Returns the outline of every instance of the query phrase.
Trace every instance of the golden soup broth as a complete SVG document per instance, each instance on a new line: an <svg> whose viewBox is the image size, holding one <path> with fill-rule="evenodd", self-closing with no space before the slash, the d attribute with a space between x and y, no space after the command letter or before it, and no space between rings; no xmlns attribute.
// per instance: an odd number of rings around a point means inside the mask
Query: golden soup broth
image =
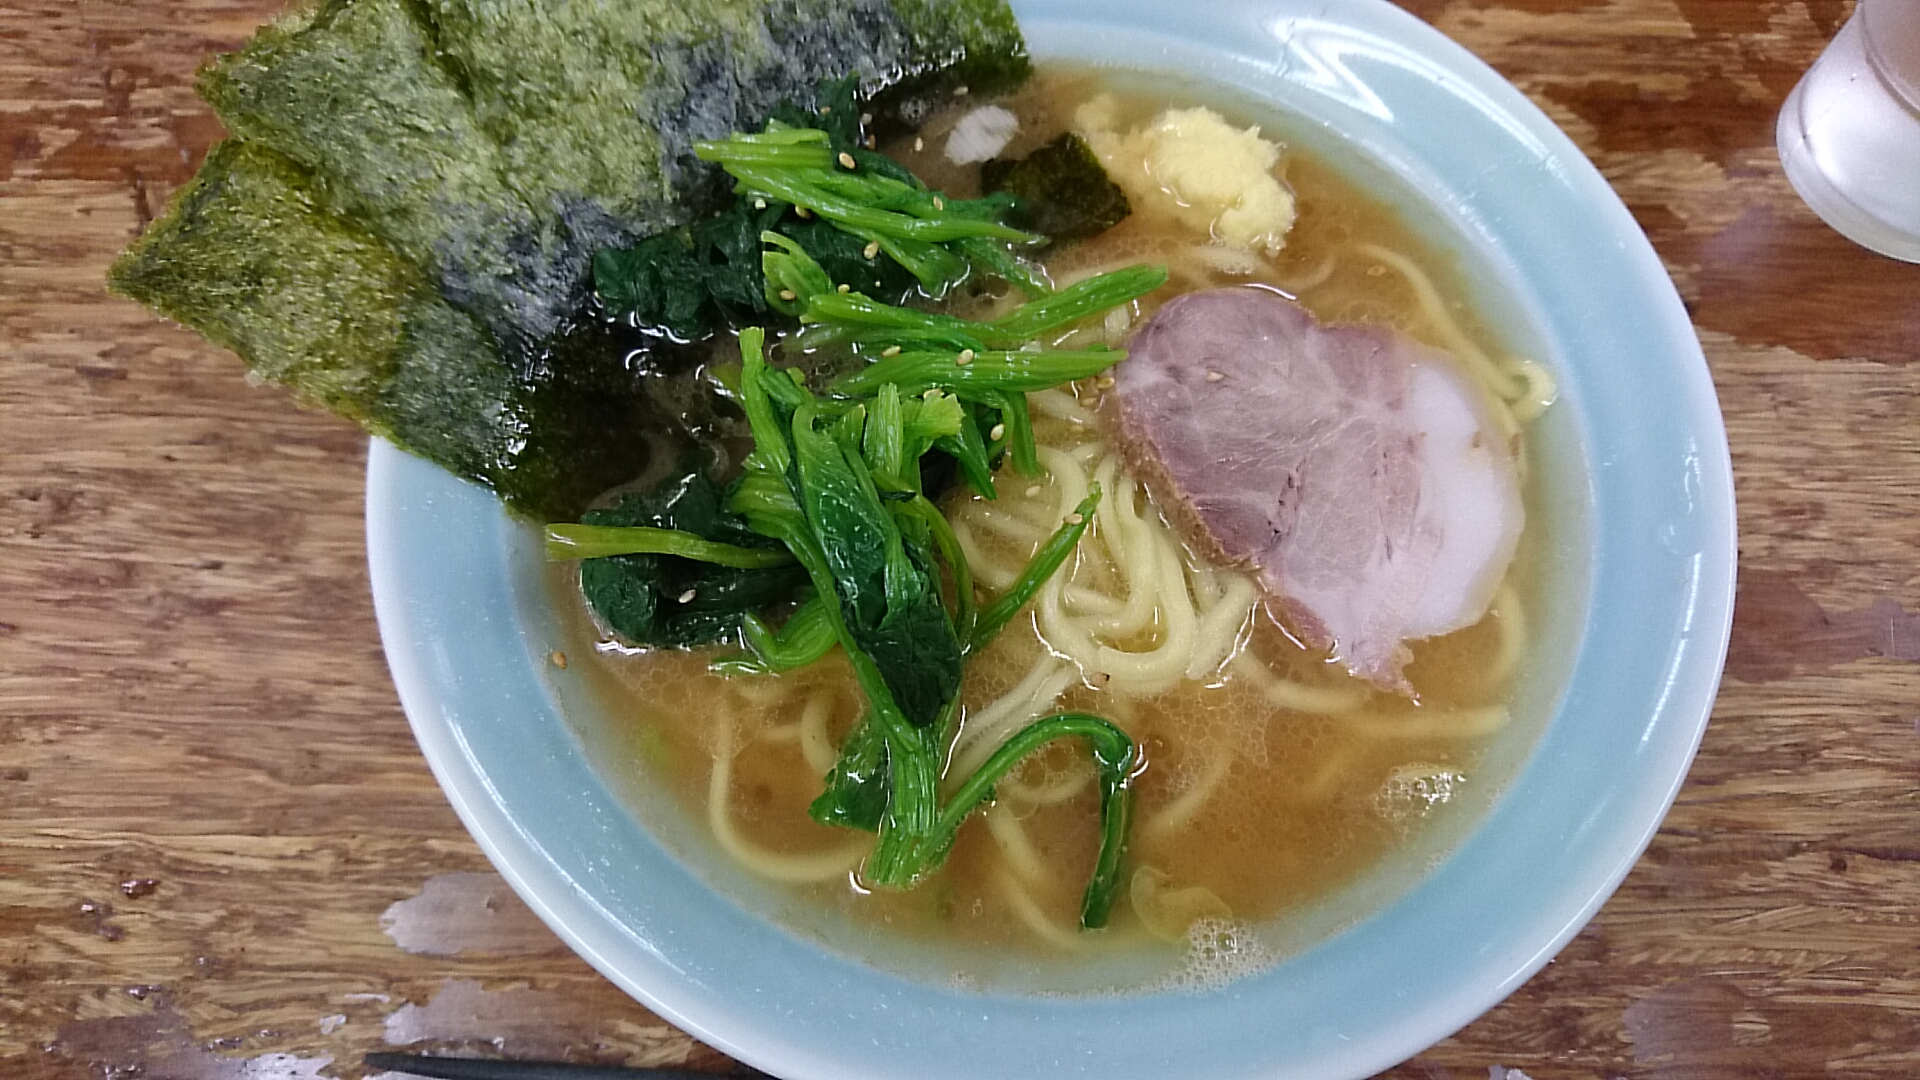
<svg viewBox="0 0 1920 1080"><path fill-rule="evenodd" d="M1081 709L1115 719L1145 750L1122 898L1099 944L1177 939L1190 921L1213 933L1308 909L1423 835L1473 788L1482 807L1521 754L1488 755L1503 740L1531 740L1540 722L1506 713L1540 578L1540 524L1533 519L1492 615L1470 629L1413 645L1417 702L1371 689L1295 641L1257 609L1211 614L1226 625L1232 659L1146 694L1076 669L1052 710ZM599 686L615 724L611 770L672 789L689 814L731 833L721 844L781 880L812 902L897 933L1001 950L1052 952L1089 945L1076 926L1080 898L1098 847L1098 792L1084 746L1062 741L1028 760L963 828L946 866L916 891L868 892L850 872L870 838L814 824L806 815L839 740L860 716L863 697L837 654L811 669L773 677L727 678L707 671L710 652L631 652L605 642L578 597L576 573L565 567L554 578L569 611L567 651ZM1400 253L1432 277L1459 327L1491 355L1505 354L1471 309L1450 259L1422 242L1395 213L1322 161L1291 147L1278 168L1297 196L1298 218L1283 251L1246 274L1223 271L1195 250L1207 238L1139 213L1099 238L1060 250L1047 261L1057 280L1136 262L1166 262L1171 285L1135 306L1133 324L1179 291L1260 281L1294 294L1324 321L1386 323L1440 348L1449 344L1403 274L1361 248L1370 243ZM978 557L983 587L1010 576L1062 514L1060 480L1000 473L995 503L960 491L944 507ZM1023 121L1015 155L1060 132L1078 104L1099 91L1117 94L1123 127L1202 99L1172 83L1048 68L1008 104ZM1059 665L1029 610L968 667L962 698L967 717ZM1091 474L1110 459L1096 419L1100 386L1091 382L1035 402L1035 433L1047 453L1073 456ZM1125 572L1106 553L1123 541L1106 504L1062 578L1063 596L1097 593L1125 602ZM923 131L924 149L892 148L933 186L966 195L967 177L939 156L949 118L935 117ZM1178 547L1185 591L1201 618L1238 575L1213 574ZM1123 651L1151 650L1172 630L1163 615L1105 642ZM1171 537L1151 505L1118 474L1108 480L1108 503L1127 498L1144 525ZM1103 325L1078 331L1076 341L1124 341L1125 327ZM1535 482L1527 484L1530 517L1540 514ZM1145 920L1129 898L1154 901ZM1268 137L1286 138L1267 116Z"/></svg>

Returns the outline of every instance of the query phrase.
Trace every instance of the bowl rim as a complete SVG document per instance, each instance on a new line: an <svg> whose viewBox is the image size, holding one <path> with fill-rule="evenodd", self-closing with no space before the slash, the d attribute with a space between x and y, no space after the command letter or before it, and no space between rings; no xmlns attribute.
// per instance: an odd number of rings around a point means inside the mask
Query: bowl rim
<svg viewBox="0 0 1920 1080"><path fill-rule="evenodd" d="M1218 1077L1357 1077L1392 1066L1462 1027L1533 975L1599 910L1649 843L1683 781L1710 713L1730 633L1736 547L1731 466L1717 400L1693 327L1650 243L1595 167L1526 97L1464 49L1385 0L1232 0L1198 10L1140 0L1023 0L1014 5L1038 55L1122 56L1196 67L1255 94L1321 95L1394 169L1436 186L1442 209L1514 262L1560 363L1590 469L1587 497L1595 526L1587 623L1562 704L1519 776L1442 866L1383 912L1263 973L1202 993L1056 1000L964 991L909 980L835 955L715 896L635 823L587 764L560 713L543 640L525 605L530 537L488 493L375 439L368 460L366 530L376 614L394 682L425 757L460 818L517 894L591 965L667 1020L751 1065L787 1077L1042 1075L1163 1076L1204 1067ZM1494 150L1476 178L1459 175L1477 139ZM1590 760L1627 766L1619 777L1589 777Z"/></svg>

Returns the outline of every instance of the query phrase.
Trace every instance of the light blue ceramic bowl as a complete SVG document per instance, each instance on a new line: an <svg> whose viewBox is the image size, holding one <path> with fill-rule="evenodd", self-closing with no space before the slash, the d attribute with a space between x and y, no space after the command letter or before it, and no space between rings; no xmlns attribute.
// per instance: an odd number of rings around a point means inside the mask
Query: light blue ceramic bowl
<svg viewBox="0 0 1920 1080"><path fill-rule="evenodd" d="M1543 437L1573 529L1557 606L1572 663L1551 722L1515 780L1446 861L1387 908L1270 970L1210 992L1081 999L963 991L869 967L790 933L703 883L628 811L591 767L564 711L593 707L550 679L545 657L555 637L532 530L510 522L491 495L377 442L368 471L368 551L381 630L395 681L424 753L467 827L523 898L595 968L669 1020L744 1061L791 1080L1062 1077L1359 1078L1393 1065L1463 1026L1534 973L1595 913L1651 838L1684 776L1711 707L1730 625L1735 546L1731 472L1715 394L1688 319L1652 248L1600 175L1525 97L1466 52L1384 0L1244 0L1200 5L1138 0L1015 0L1036 55L1176 72L1303 118L1297 137L1427 208L1425 229L1459 252L1498 322L1555 368L1563 391Z"/></svg>

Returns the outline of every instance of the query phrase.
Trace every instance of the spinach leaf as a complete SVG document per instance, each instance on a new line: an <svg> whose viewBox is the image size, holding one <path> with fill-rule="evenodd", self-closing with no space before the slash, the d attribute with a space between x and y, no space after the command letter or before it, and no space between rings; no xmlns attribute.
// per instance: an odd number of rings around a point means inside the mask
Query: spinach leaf
<svg viewBox="0 0 1920 1080"><path fill-rule="evenodd" d="M1105 926L1118 891L1120 861L1124 857L1132 815L1132 783L1140 762L1139 748L1123 730L1104 718L1081 712L1062 712L1036 720L1009 738L957 789L919 849L922 858L937 866L951 849L959 827L978 805L991 798L992 789L1027 755L1057 738L1080 738L1088 744L1099 777L1101 792L1101 841L1094 869L1083 892L1081 926L1090 930Z"/></svg>
<svg viewBox="0 0 1920 1080"><path fill-rule="evenodd" d="M977 352L963 364L956 364L954 353L913 350L898 353L836 379L832 385L833 392L854 395L873 392L881 383L896 383L904 394L917 394L931 388L948 389L964 399L974 392L1038 391L1099 374L1126 358L1126 352L1098 347L1082 351L1029 352L1024 350Z"/></svg>
<svg viewBox="0 0 1920 1080"><path fill-rule="evenodd" d="M755 568L737 568L665 554L629 554L582 560L580 573L583 593L602 622L633 644L680 647L739 639L744 618L799 598L808 581L806 572L795 564ZM748 528L743 518L725 509L720 491L704 474L695 472L670 481L652 492L628 494L612 507L587 512L581 523L590 526L638 526L682 531L719 544L778 555L780 546Z"/></svg>
<svg viewBox="0 0 1920 1080"><path fill-rule="evenodd" d="M857 444L849 446L818 426L820 406L809 398L795 411L792 424L794 459L806 520L819 541L840 598L843 619L854 642L871 658L902 714L917 728L932 726L960 688L961 643L942 605L937 575L925 545L909 545L880 497Z"/></svg>
<svg viewBox="0 0 1920 1080"><path fill-rule="evenodd" d="M595 290L610 310L684 342L704 338L724 327L743 325L768 312L766 277L762 267L762 235L772 230L793 240L836 281L896 304L914 293L918 283L914 275L866 239L844 231L819 218L796 216L788 203L775 199L735 194L717 212L691 226L656 235L632 247L601 249L593 260ZM866 149L856 77L823 82L814 110L783 101L771 117L780 127L739 151L767 162L798 156L831 164L843 153L860 168L918 187L911 174L890 158ZM795 133L812 133L809 140L795 145Z"/></svg>
<svg viewBox="0 0 1920 1080"><path fill-rule="evenodd" d="M780 223L778 231L798 242L803 250L823 267L834 282L847 284L853 290L890 304L899 304L916 293L919 284L913 274L883 251L879 251L870 259L866 254L869 242L817 218L806 220L796 218ZM758 259L757 236L754 256Z"/></svg>
<svg viewBox="0 0 1920 1080"><path fill-rule="evenodd" d="M749 614L743 621L743 635L748 655L716 660L711 669L727 674L769 674L808 666L824 657L839 642L829 607L830 600L817 594L794 611L777 631L769 628L759 617Z"/></svg>
<svg viewBox="0 0 1920 1080"><path fill-rule="evenodd" d="M1028 566L1009 595L982 612L975 612L963 553L943 517L912 485L907 458L939 444L985 471L988 449L979 433L986 413L1003 416L995 447L1019 440L1010 429L1025 412L1004 390L992 390L991 403L935 392L910 400L897 382L883 381L867 397L820 401L786 373L765 364L763 330L751 326L741 334L742 363L734 383L757 444L728 503L751 528L781 541L814 582L818 598L806 607L830 625L870 703L870 712L844 742L809 815L823 823L878 832L878 841L861 870L865 882L883 888L910 888L942 864L964 822L1020 760L1052 739L1079 738L1089 744L1101 781L1101 848L1082 900L1082 927L1104 927L1117 892L1131 815L1132 780L1139 768L1138 748L1121 728L1086 713L1061 713L1029 724L1003 745L942 804L937 785L943 746L954 736L963 636L972 649L984 645L1063 563L1084 532L1100 497L1096 488ZM791 285L789 303L818 290L822 273L773 236L768 273ZM936 560L945 560L954 575L958 611L950 617L940 595ZM773 654L790 651L750 621L765 668ZM794 639L813 634L802 625Z"/></svg>
<svg viewBox="0 0 1920 1080"><path fill-rule="evenodd" d="M718 164L738 181L737 192L758 201L785 203L829 222L878 256L882 254L912 274L924 294L937 300L975 271L1005 277L1036 297L1049 291L1042 270L1023 262L1008 244L1032 245L1045 239L1005 224L1018 201L1009 195L991 195L981 199L948 201L891 160L849 143L822 127L800 126L776 118L759 134L736 132L723 140L703 140L693 145L699 159Z"/></svg>
<svg viewBox="0 0 1920 1080"><path fill-rule="evenodd" d="M1165 267L1141 265L1097 275L1029 302L1002 318L987 323L881 302L856 290L845 293L822 287L801 295L795 309L807 324L799 339L800 347L809 348L844 339L878 349L890 346L919 350L938 346L952 351L1014 348L1146 294L1166 284ZM790 251L775 257L797 263L800 257Z"/></svg>
<svg viewBox="0 0 1920 1080"><path fill-rule="evenodd" d="M779 222L789 209L780 203L757 207L747 200L737 199L724 210L692 227L695 250L700 260L700 281L717 306L736 324L767 311L761 269L761 234Z"/></svg>
<svg viewBox="0 0 1920 1080"><path fill-rule="evenodd" d="M878 832L891 798L887 743L884 731L871 717L864 717L842 743L838 760L825 778L825 791L809 806L809 815L819 823Z"/></svg>
<svg viewBox="0 0 1920 1080"><path fill-rule="evenodd" d="M845 152L855 160L856 168L878 173L915 187L925 187L910 171L888 157L869 149L868 123L870 103L859 91L859 79L850 75L844 78L822 82L813 110L802 109L791 102L785 102L770 114L769 119L793 128L810 128L827 133L832 157Z"/></svg>
<svg viewBox="0 0 1920 1080"><path fill-rule="evenodd" d="M707 540L690 532L649 526L626 526L579 524L554 524L546 528L546 548L549 558L554 560L589 559L636 554L672 555L695 561L739 569L764 569L791 565L796 561L787 552L745 547Z"/></svg>
<svg viewBox="0 0 1920 1080"><path fill-rule="evenodd" d="M643 325L658 328L682 341L697 340L712 332L713 318L706 279L694 251L692 239L684 229L655 236L631 249L600 249L593 259L594 288L609 310L626 314Z"/></svg>
<svg viewBox="0 0 1920 1080"><path fill-rule="evenodd" d="M826 80L819 85L813 108L807 108L792 100L783 101L769 113L768 119L791 128L811 128L826 133L839 150L862 144L864 133L859 120L858 77L850 76Z"/></svg>
<svg viewBox="0 0 1920 1080"><path fill-rule="evenodd" d="M702 340L725 326L741 324L768 311L761 265L761 234L778 222L787 207L773 203L757 208L745 200L736 200L721 212L691 227L656 235L631 248L603 248L594 255L593 268L594 288L606 308L640 326L685 342Z"/></svg>
<svg viewBox="0 0 1920 1080"><path fill-rule="evenodd" d="M1089 485L1089 493L1066 520L1039 548L1010 588L980 613L971 631L967 647L970 654L983 650L1015 615L1026 606L1073 552L1086 530L1091 526L1102 493L1098 481Z"/></svg>

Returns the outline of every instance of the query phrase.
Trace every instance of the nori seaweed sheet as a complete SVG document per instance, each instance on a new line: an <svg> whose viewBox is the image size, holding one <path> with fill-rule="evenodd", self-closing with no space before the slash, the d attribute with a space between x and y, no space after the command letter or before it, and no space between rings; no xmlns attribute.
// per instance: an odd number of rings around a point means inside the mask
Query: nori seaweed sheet
<svg viewBox="0 0 1920 1080"><path fill-rule="evenodd" d="M411 0L336 0L314 13L265 28L242 50L217 58L202 69L197 87L235 136L276 150L308 169L327 211L356 220L430 275L450 299L483 320L497 336L539 339L555 331L575 286L568 265L579 258L552 214L537 214L510 185L501 147L478 126L469 100L452 74L434 59L431 38Z"/></svg>
<svg viewBox="0 0 1920 1080"><path fill-rule="evenodd" d="M418 272L364 228L321 212L300 168L279 154L231 139L213 148L195 179L177 195L172 206L115 263L110 281L118 291L202 332L209 339L240 354L258 376L294 387L303 397L364 422L372 422L375 397L396 367L409 309L425 294Z"/></svg>
<svg viewBox="0 0 1920 1080"><path fill-rule="evenodd" d="M263 30L242 50L208 64L199 87L234 135L108 276L110 285L239 352L254 370L465 476L493 485L515 510L541 517L575 517L594 493L627 480L645 464L645 440L635 426L661 424L647 381L681 361L591 322L590 263L597 248L630 244L704 215L725 191L724 175L692 158L692 141L758 125L783 99L810 104L823 81L854 72L870 90L969 84L986 92L1027 74L1026 49L1004 0L334 0Z"/></svg>
<svg viewBox="0 0 1920 1080"><path fill-rule="evenodd" d="M245 47L206 66L199 87L235 136L266 145L308 168L329 212L352 217L435 277L445 295L503 338L535 343L555 332L585 299L586 268L597 248L627 245L698 216L724 191L724 174L694 158L692 143L758 124L782 101L810 102L821 81L853 73L875 88L924 71L960 68L990 45L995 57L972 66L1024 70L1025 52L1009 19L994 20L995 2L890 0L550 0L333 0L315 12L264 29Z"/></svg>
<svg viewBox="0 0 1920 1080"><path fill-rule="evenodd" d="M1015 219L1024 226L1057 241L1092 237L1118 224L1132 212L1124 192L1107 174L1098 159L1079 136L1068 131L1018 161L990 160L981 166L981 181L984 191L1010 193L1019 200Z"/></svg>
<svg viewBox="0 0 1920 1080"><path fill-rule="evenodd" d="M614 339L618 329L590 320L533 356L503 350L473 318L449 304L419 271L354 222L325 213L300 166L273 151L237 139L218 144L171 209L114 264L113 287L239 353L256 375L287 385L303 398L325 406L464 476L490 484L520 512L549 518L577 516L595 496L646 467L647 440L615 434L675 423L657 407L650 379L659 371L629 364L645 347Z"/></svg>

